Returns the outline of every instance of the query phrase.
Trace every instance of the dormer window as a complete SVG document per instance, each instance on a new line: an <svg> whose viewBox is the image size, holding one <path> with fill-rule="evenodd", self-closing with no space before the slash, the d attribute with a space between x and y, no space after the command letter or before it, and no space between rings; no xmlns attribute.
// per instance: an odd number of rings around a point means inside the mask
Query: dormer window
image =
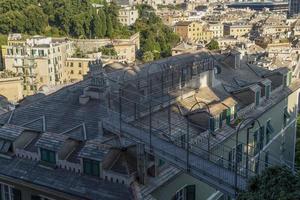
<svg viewBox="0 0 300 200"><path fill-rule="evenodd" d="M41 161L48 162L46 163L56 164L56 153L53 151L41 148L40 149L41 157Z"/></svg>
<svg viewBox="0 0 300 200"><path fill-rule="evenodd" d="M91 176L95 176L99 177L100 175L100 162L98 161L93 160L84 158L83 161L83 170L84 174L91 175Z"/></svg>

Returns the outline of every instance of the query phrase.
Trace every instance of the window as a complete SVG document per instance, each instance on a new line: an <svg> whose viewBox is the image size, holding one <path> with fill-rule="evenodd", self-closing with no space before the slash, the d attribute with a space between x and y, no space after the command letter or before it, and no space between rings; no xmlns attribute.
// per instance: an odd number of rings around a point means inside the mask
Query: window
<svg viewBox="0 0 300 200"><path fill-rule="evenodd" d="M41 159L42 161L54 164L56 163L56 156L54 151L48 150L42 148L40 149L41 155Z"/></svg>
<svg viewBox="0 0 300 200"><path fill-rule="evenodd" d="M100 174L100 162L98 161L87 159L83 159L83 170L85 174L93 176L98 176L99 178Z"/></svg>

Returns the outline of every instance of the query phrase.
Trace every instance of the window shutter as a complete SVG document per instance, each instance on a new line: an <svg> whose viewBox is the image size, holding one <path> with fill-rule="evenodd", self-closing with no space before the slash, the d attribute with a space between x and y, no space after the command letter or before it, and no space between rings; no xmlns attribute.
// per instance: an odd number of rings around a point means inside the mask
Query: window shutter
<svg viewBox="0 0 300 200"><path fill-rule="evenodd" d="M230 124L231 116L231 108L228 108L226 112L226 122L228 126Z"/></svg>
<svg viewBox="0 0 300 200"><path fill-rule="evenodd" d="M260 147L260 150L262 150L264 145L264 127L263 125L260 129L260 139L259 143Z"/></svg>
<svg viewBox="0 0 300 200"><path fill-rule="evenodd" d="M214 118L210 118L209 120L210 124L209 122L210 128L211 131L215 131L215 119Z"/></svg>
<svg viewBox="0 0 300 200"><path fill-rule="evenodd" d="M186 188L186 200L196 200L196 189L195 185L188 185Z"/></svg>

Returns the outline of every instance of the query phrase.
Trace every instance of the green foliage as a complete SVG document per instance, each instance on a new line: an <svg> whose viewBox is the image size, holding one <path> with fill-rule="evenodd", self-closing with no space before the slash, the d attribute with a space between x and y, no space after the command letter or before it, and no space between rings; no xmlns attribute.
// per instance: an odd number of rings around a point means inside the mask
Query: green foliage
<svg viewBox="0 0 300 200"><path fill-rule="evenodd" d="M144 52L144 53L142 58L143 62L150 62L154 60L154 56L152 52L151 51L148 51Z"/></svg>
<svg viewBox="0 0 300 200"><path fill-rule="evenodd" d="M98 49L100 50L98 51L102 52L103 55L113 56L117 56L117 52L115 51L114 47L110 46L105 46Z"/></svg>
<svg viewBox="0 0 300 200"><path fill-rule="evenodd" d="M0 50L2 45L7 45L7 36L5 35L1 35L0 33Z"/></svg>
<svg viewBox="0 0 300 200"><path fill-rule="evenodd" d="M300 182L299 177L292 174L288 169L279 167L271 167L267 169L259 176L254 177L249 183L248 186L247 191L241 192L238 196L238 200L258 200L256 199L265 200L275 199L282 200L289 200L300 199Z"/></svg>
<svg viewBox="0 0 300 200"><path fill-rule="evenodd" d="M0 33L7 34L11 32L15 32L31 34L42 34L59 36L59 35L76 37L79 38L96 38L111 37L109 38L119 37L123 38L128 37L131 33L119 23L117 17L119 8L114 2L109 5L104 1L100 0L95 1L87 0L53 0L49 1L27 0L0 0ZM103 4L103 7L97 10L93 8L92 3L99 3ZM121 34L124 30L125 34Z"/></svg>
<svg viewBox="0 0 300 200"><path fill-rule="evenodd" d="M210 50L215 50L219 49L219 45L218 41L214 40L212 40L205 46Z"/></svg>
<svg viewBox="0 0 300 200"><path fill-rule="evenodd" d="M172 29L167 26L163 24L162 20L153 12L153 8L146 5L139 5L138 8L140 15L140 17L132 27L135 32L140 32L141 38L140 37L142 56L142 60L144 60L143 55L146 52L151 52L155 59L160 59L158 58L166 57L171 55L171 48L175 46L179 41L179 36L174 33ZM147 57L148 57L149 53L146 53Z"/></svg>

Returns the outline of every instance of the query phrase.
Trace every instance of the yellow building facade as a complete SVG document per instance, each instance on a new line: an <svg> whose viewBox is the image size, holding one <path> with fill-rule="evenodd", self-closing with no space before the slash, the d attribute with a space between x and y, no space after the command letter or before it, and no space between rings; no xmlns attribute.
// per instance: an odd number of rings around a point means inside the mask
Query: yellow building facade
<svg viewBox="0 0 300 200"><path fill-rule="evenodd" d="M12 102L16 102L22 99L23 97L23 90L22 79L19 77L13 77L11 78L0 78L0 95L3 96Z"/></svg>
<svg viewBox="0 0 300 200"><path fill-rule="evenodd" d="M181 22L178 22L175 26L175 32L180 36L183 41L186 41L194 43L202 41L204 41L208 42L213 39L214 35L213 31L208 30L208 28L204 23L198 22L185 21Z"/></svg>

